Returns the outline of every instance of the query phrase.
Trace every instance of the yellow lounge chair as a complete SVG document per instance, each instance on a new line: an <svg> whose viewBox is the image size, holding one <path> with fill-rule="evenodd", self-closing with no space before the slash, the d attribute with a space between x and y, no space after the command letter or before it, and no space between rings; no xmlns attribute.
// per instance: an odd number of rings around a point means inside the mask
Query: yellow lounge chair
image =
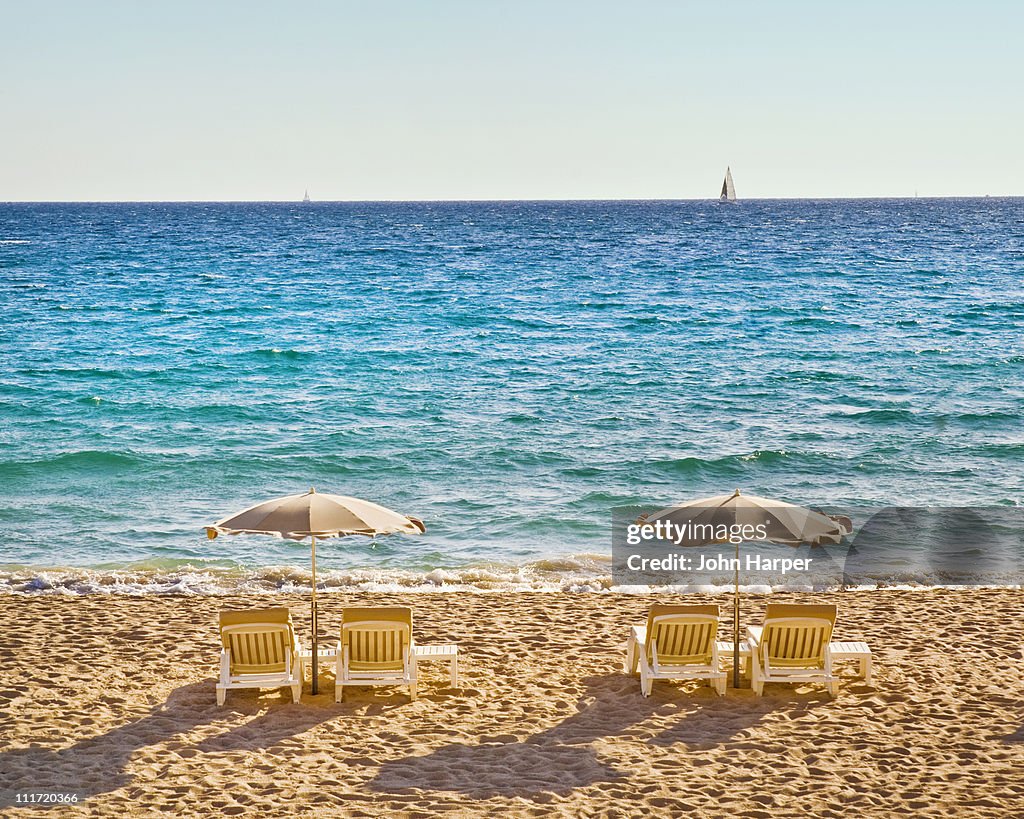
<svg viewBox="0 0 1024 819"><path fill-rule="evenodd" d="M726 673L721 671L716 640L719 621L719 608L714 605L666 605L656 604L650 609L647 625L632 627L627 645L627 654L624 670L628 673L640 673L642 695L650 696L654 679L706 679L719 695L724 695L726 690Z"/></svg>
<svg viewBox="0 0 1024 819"><path fill-rule="evenodd" d="M220 613L220 631L222 643L220 662L220 678L216 686L217 704L223 706L228 689L290 686L294 703L299 701L303 677L303 664L300 655L300 646L294 632L288 607L239 611L225 611Z"/></svg>
<svg viewBox="0 0 1024 819"><path fill-rule="evenodd" d="M838 695L838 678L833 675L830 642L837 614L837 607L832 605L767 604L764 625L747 627L747 641L751 654L752 690L761 697L765 682L799 683L806 682L823 682L832 698Z"/></svg>
<svg viewBox="0 0 1024 819"><path fill-rule="evenodd" d="M412 611L406 607L357 607L343 609L341 635L337 650L336 701L341 703L345 685L374 686L385 685L408 686L411 699L415 701L417 694L417 674L412 633Z"/></svg>

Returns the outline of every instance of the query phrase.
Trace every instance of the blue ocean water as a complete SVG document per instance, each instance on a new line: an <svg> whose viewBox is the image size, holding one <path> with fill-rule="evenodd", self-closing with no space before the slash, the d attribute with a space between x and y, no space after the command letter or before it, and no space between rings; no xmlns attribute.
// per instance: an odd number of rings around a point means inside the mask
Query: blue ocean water
<svg viewBox="0 0 1024 819"><path fill-rule="evenodd" d="M0 566L7 587L203 589L232 577L266 590L303 584L309 547L265 538L205 539L201 526L256 501L309 488L372 499L427 522L426 536L328 543L319 558L336 584L562 585L606 573L612 506L682 501L735 488L809 505L1021 505L1024 489L1024 199L951 200L631 202L90 204L0 204Z"/></svg>

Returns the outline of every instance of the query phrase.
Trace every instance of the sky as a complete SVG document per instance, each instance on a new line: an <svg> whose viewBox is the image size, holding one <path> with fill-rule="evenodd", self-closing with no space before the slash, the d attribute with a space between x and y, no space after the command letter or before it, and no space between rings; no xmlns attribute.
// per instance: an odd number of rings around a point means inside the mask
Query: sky
<svg viewBox="0 0 1024 819"><path fill-rule="evenodd" d="M295 200L307 189L314 200L707 198L717 196L726 166L731 166L739 198L1024 194L1024 48L1024 4L1017 2L747 2L655 2L444 0L357 2L81 2L0 0L0 201Z"/></svg>

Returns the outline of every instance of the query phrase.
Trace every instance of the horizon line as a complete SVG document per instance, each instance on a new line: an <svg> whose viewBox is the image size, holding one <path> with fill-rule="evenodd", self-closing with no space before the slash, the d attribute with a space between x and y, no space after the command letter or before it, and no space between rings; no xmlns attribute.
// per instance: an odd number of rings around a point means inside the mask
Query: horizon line
<svg viewBox="0 0 1024 819"><path fill-rule="evenodd" d="M328 204L358 204L507 203L644 202L720 202L720 197L692 197L674 198L652 197L618 197L608 198L594 197L572 198L543 197L539 198L425 198L405 199L393 198L371 199L216 199L76 199L2 200L3 205L58 204L294 204L305 205ZM912 195L889 196L881 195L839 196L744 197L729 203L767 201L828 201L929 200L1000 199L1015 199L1024 198L1024 194L949 194L924 196Z"/></svg>

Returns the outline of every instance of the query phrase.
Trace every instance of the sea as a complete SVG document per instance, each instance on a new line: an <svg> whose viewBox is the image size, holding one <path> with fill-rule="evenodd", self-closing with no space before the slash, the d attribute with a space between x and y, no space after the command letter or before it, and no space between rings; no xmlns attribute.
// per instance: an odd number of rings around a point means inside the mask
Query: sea
<svg viewBox="0 0 1024 819"><path fill-rule="evenodd" d="M207 539L204 526L259 501L310 489L368 499L425 521L425 535L327 540L317 551L323 590L609 590L613 510L741 491L823 509L913 507L1019 509L1024 503L1024 198L865 200L621 201L0 204L0 594L282 593L309 589L309 544L252 535ZM942 585L942 577L887 565L859 581L884 585ZM930 549L927 533L902 549Z"/></svg>

